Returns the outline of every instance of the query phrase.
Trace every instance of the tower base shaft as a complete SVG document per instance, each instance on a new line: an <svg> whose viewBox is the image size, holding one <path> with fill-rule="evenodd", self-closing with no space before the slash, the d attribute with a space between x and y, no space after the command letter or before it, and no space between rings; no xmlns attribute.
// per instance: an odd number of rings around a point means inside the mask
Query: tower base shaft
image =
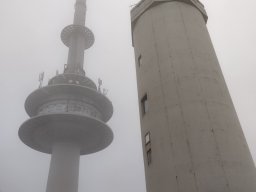
<svg viewBox="0 0 256 192"><path fill-rule="evenodd" d="M78 188L79 167L80 153L80 147L72 143L56 143L53 147L50 167L48 180L46 192L77 192Z"/></svg>

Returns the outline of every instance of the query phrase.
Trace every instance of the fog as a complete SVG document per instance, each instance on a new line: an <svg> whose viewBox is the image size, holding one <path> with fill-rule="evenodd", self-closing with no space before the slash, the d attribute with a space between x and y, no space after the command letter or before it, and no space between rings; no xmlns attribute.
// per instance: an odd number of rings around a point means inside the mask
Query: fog
<svg viewBox="0 0 256 192"><path fill-rule="evenodd" d="M24 102L27 96L39 86L38 77L40 72L45 72L44 86L57 71L62 72L67 59L67 49L60 39L60 33L62 29L73 22L74 4L75 0L46 0L42 1L34 0L0 0L0 85L1 90L0 149L1 154L0 163L0 192L45 192L50 160L50 156L33 150L22 143L18 137L19 126L28 118L24 108ZM88 49L85 53L85 73L96 82L99 77L103 80L103 87L108 89L108 96L114 106L114 115L108 123L114 133L114 142L106 149L97 153L81 157L80 166L79 192L85 191L94 192L104 191L109 192L145 192L144 170L141 144L136 81L133 50L131 42L130 13L130 7L139 0L87 0L88 7L86 24L94 33L96 41L92 48ZM228 86L244 132L252 154L256 162L256 120L255 116L256 106L256 78L255 71L256 59L255 55L256 45L256 33L255 12L256 2L252 0L213 0L201 0L206 8L209 18L207 25Z"/></svg>

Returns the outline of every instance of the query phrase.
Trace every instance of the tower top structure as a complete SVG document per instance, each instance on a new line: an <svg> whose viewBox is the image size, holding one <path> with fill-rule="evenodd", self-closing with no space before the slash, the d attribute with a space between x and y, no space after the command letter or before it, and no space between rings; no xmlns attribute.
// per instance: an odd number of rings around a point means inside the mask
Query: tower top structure
<svg viewBox="0 0 256 192"><path fill-rule="evenodd" d="M134 6L131 12L132 22L143 13L148 9L153 6L160 3L176 1L183 2L192 5L198 9L202 14L206 22L208 18L208 17L206 12L204 8L204 5L198 0L141 0L138 4Z"/></svg>
<svg viewBox="0 0 256 192"><path fill-rule="evenodd" d="M64 73L70 73L82 75L85 75L85 72L83 68L84 62L84 51L92 46L94 42L94 36L92 32L89 28L85 27L86 13L86 0L76 0L75 6L75 10L73 24L69 25L63 29L62 33L61 34L61 39L62 41L69 49L67 65L66 65Z"/></svg>
<svg viewBox="0 0 256 192"><path fill-rule="evenodd" d="M80 154L83 155L96 152L105 148L113 141L113 134L110 128L105 124L111 117L113 113L113 107L111 102L104 94L97 90L97 86L89 77L85 76L85 72L83 68L84 62L84 51L92 46L94 42L94 36L92 31L85 26L86 14L86 0L76 0L75 5L75 10L73 24L69 25L62 30L61 35L61 40L69 49L67 63L62 74L58 74L49 80L48 85L44 87L40 87L29 95L25 103L25 107L26 111L31 118L22 125L19 131L19 135L22 141L33 149L43 152L51 154L56 143L65 142L63 143L72 142L79 146Z"/></svg>
<svg viewBox="0 0 256 192"><path fill-rule="evenodd" d="M208 19L208 16L206 12L203 4L198 0L142 0L136 5L135 5L131 11L131 20L132 32L137 21L141 15L149 9L161 3L171 2L174 1L183 2L191 5L197 8L203 16L203 17L206 23Z"/></svg>

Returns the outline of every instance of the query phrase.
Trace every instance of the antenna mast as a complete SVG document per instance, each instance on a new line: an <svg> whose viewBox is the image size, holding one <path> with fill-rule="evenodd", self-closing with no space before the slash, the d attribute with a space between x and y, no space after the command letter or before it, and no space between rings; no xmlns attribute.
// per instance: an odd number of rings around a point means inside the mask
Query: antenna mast
<svg viewBox="0 0 256 192"><path fill-rule="evenodd" d="M61 34L61 38L63 43L68 47L69 47L69 51L68 55L67 66L65 69L64 73L70 73L82 75L85 75L85 72L83 68L84 60L84 51L92 46L94 42L94 36L92 32L89 28L85 27L86 11L86 0L76 0L75 7L74 19L73 24L68 26L64 28Z"/></svg>

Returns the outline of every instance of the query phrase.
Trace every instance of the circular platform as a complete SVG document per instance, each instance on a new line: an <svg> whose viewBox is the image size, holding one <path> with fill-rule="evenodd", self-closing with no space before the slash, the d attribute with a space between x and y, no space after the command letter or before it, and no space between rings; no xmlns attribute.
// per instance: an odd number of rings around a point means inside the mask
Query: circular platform
<svg viewBox="0 0 256 192"><path fill-rule="evenodd" d="M94 36L92 31L88 28L84 26L80 25L69 25L62 30L61 35L61 39L64 44L68 47L70 47L70 40L72 36L72 35L79 34L83 36L84 38L84 49L88 49L89 48L93 45L94 41Z"/></svg>
<svg viewBox="0 0 256 192"><path fill-rule="evenodd" d="M19 130L19 136L22 141L27 145L32 148L38 151L46 153L51 154L53 144L56 142L71 142L75 143L79 145L81 150L80 153L82 155L94 153L103 149L110 145L113 139L113 134L111 130L105 123L93 118L81 115L65 114L53 114L37 116L28 120L22 124Z"/></svg>
<svg viewBox="0 0 256 192"><path fill-rule="evenodd" d="M25 102L25 107L26 111L30 117L32 117L38 115L38 109L44 104L51 101L70 97L70 95L75 97L79 97L82 101L83 99L91 101L91 105L95 106L101 114L102 118L101 120L105 122L107 122L111 117L113 113L113 108L112 104L108 98L102 94L95 90L91 88L73 84L58 84L56 85L52 85L40 88L31 93L27 98Z"/></svg>

